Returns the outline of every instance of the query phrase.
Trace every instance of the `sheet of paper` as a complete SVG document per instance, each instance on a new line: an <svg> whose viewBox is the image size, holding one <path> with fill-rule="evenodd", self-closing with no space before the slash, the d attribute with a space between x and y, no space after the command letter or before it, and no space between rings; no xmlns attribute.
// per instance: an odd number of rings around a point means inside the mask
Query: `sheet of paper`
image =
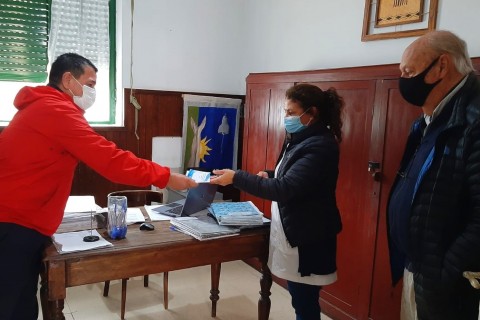
<svg viewBox="0 0 480 320"><path fill-rule="evenodd" d="M94 196L69 196L64 212L69 213L87 212L91 212L91 211L95 212L99 206L95 203L95 201Z"/></svg>
<svg viewBox="0 0 480 320"><path fill-rule="evenodd" d="M144 206L147 213L152 221L168 221L172 219L172 217L166 216L151 210L162 206L164 205L146 205Z"/></svg>
<svg viewBox="0 0 480 320"><path fill-rule="evenodd" d="M126 220L127 224L131 224L139 222L144 222L145 220L145 218L140 208L127 208Z"/></svg>
<svg viewBox="0 0 480 320"><path fill-rule="evenodd" d="M114 246L113 244L104 239L98 232L99 231L95 230L84 230L80 231L54 234L53 237L57 251L62 254L72 252L88 250L104 247ZM100 240L93 242L87 242L83 241L84 237L89 235L98 236Z"/></svg>

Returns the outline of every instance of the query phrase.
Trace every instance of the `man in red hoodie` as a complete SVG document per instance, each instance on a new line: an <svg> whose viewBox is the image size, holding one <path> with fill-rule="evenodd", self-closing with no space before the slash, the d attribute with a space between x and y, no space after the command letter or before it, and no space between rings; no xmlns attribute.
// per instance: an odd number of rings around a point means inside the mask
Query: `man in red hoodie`
<svg viewBox="0 0 480 320"><path fill-rule="evenodd" d="M75 167L81 161L109 180L126 185L143 186L153 185L163 188L168 186L174 189L184 189L197 186L195 181L183 175L171 173L170 169L137 157L131 152L119 149L116 145L95 132L84 118L84 111L94 103L97 68L88 59L76 54L68 53L58 57L52 65L48 86L24 87L18 93L13 104L19 110L0 136L0 320L23 320L38 319L38 308L36 294L42 254L45 244L61 223L67 199L70 193Z"/></svg>

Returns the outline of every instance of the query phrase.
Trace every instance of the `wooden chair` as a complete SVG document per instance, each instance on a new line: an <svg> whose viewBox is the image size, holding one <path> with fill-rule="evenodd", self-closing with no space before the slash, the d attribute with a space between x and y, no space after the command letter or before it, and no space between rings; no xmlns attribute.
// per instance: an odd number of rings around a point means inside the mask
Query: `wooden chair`
<svg viewBox="0 0 480 320"><path fill-rule="evenodd" d="M110 192L109 196L126 196L127 200L127 205L133 207L147 205L151 205L153 202L162 203L163 198L163 194L158 191L146 190L125 190L121 191ZM121 319L124 320L126 297L127 279L122 279L121 307ZM163 279L164 301L164 308L168 310L168 272L164 272ZM104 288L103 296L106 297L108 296L109 288L110 281L105 281ZM144 287L148 287L148 275L144 275Z"/></svg>

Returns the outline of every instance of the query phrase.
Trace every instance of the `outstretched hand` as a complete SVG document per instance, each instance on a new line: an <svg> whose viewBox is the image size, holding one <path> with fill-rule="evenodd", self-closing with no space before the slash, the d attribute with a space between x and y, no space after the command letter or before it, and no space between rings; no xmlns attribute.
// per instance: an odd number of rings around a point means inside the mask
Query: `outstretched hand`
<svg viewBox="0 0 480 320"><path fill-rule="evenodd" d="M235 174L235 171L230 169L223 169L221 170L213 170L213 172L214 176L211 176L210 181L210 183L219 185L224 186L229 185L233 183L233 178Z"/></svg>
<svg viewBox="0 0 480 320"><path fill-rule="evenodd" d="M181 174L171 172L169 180L167 186L175 190L185 190L183 189L193 188L198 186L198 183L196 182L192 179Z"/></svg>

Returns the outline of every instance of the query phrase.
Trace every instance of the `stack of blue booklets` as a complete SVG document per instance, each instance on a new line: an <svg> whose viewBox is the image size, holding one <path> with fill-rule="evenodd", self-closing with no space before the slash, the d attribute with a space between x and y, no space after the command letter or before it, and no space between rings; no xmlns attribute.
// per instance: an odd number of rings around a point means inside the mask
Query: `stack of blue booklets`
<svg viewBox="0 0 480 320"><path fill-rule="evenodd" d="M255 205L250 201L244 202L215 202L210 205L209 211L213 217L217 220L218 224L222 225L233 226L254 226L263 225L264 222L263 215Z"/></svg>
<svg viewBox="0 0 480 320"><path fill-rule="evenodd" d="M224 226L219 225L212 221L213 223L202 220L196 217L190 217L184 217L174 218L170 220L171 225L177 230L189 235L199 240L206 240L220 238L230 236L239 235L240 229L234 227Z"/></svg>

